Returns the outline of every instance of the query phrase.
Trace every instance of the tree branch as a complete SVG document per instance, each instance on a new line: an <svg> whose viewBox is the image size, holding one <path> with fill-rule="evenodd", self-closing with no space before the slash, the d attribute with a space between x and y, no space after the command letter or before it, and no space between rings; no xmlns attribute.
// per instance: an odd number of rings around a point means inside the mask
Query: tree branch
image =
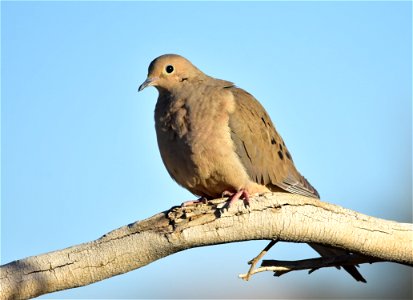
<svg viewBox="0 0 413 300"><path fill-rule="evenodd" d="M232 206L229 210L223 211L222 207L225 203L225 199L216 199L203 204L172 208L145 220L133 223L110 232L97 240L60 250L11 262L0 267L0 299L25 299L57 291L86 285L139 268L166 256L189 248L226 243L251 240L278 240L292 242L317 243L345 249L353 253L357 253L375 261L380 260L413 265L413 224L399 223L371 217L337 206L302 196L284 193L269 193L251 198L250 206L246 207L240 201ZM311 269L324 266L312 264Z"/></svg>
<svg viewBox="0 0 413 300"><path fill-rule="evenodd" d="M258 268L254 269L252 265L247 274L242 274L238 276L247 281L249 280L252 275L262 272L267 271L274 272L274 276L280 276L292 271L303 270L309 270L309 273L311 273L318 269L322 268L331 267L337 267L345 265L357 265L367 263L383 262L383 260L376 258L361 255L353 254L349 254L332 257L324 257L309 259L293 261L265 260L263 260L261 266ZM259 253L263 255L263 252Z"/></svg>

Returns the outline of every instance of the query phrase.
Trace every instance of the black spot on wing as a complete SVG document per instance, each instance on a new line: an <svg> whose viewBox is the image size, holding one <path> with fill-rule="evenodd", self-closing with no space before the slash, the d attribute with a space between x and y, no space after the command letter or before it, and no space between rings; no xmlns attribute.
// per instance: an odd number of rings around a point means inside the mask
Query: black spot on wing
<svg viewBox="0 0 413 300"><path fill-rule="evenodd" d="M279 158L282 160L284 159L283 154L283 152L282 151L278 151Z"/></svg>
<svg viewBox="0 0 413 300"><path fill-rule="evenodd" d="M292 161L292 158L290 153L288 152L290 151L286 151L286 155L288 159Z"/></svg>
<svg viewBox="0 0 413 300"><path fill-rule="evenodd" d="M264 118L265 117L261 117L261 119L265 126L267 126L267 124Z"/></svg>

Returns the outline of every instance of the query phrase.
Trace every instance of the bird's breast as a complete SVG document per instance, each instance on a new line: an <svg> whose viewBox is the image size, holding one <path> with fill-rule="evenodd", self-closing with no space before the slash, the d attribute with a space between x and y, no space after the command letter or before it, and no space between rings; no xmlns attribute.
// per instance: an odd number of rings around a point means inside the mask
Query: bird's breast
<svg viewBox="0 0 413 300"><path fill-rule="evenodd" d="M165 103L158 101L155 111L156 130L160 152L165 165L170 175L180 184L195 194L203 196L218 196L225 190L237 189L244 184L248 177L243 167L235 153L229 126L229 115L234 108L234 100L231 93L218 93L210 92L207 96L204 92L202 97L177 98ZM233 174L238 174L234 178Z"/></svg>

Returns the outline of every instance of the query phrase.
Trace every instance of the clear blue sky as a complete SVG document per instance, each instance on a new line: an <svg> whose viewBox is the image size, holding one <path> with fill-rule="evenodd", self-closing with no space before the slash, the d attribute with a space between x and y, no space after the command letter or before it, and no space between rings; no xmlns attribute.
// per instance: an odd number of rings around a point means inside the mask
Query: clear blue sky
<svg viewBox="0 0 413 300"><path fill-rule="evenodd" d="M412 222L412 9L410 2L173 2L2 2L1 29L1 173L1 262L5 263L17 259L67 247L94 239L115 228L149 216L194 197L171 180L160 160L155 137L153 114L157 93L153 87L137 94L138 85L146 78L148 65L153 58L165 53L176 53L185 56L207 74L234 82L257 97L266 108L290 150L298 168L320 192L322 199L374 216L405 222ZM194 249L173 255L135 271L93 285L49 295L44 298L222 298L391 297L411 297L411 268L391 264L362 265L361 271L368 281L367 285L357 283L341 270L320 270L309 276L304 272L295 272L279 278L261 273L247 283L236 276L248 270L246 262L258 253L268 242L258 241ZM301 259L315 256L314 252L306 245L282 244L267 255L275 259Z"/></svg>

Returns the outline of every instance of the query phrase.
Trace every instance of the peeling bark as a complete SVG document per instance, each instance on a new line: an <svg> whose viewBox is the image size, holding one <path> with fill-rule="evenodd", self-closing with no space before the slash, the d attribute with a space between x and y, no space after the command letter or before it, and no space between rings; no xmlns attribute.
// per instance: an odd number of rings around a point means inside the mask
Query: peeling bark
<svg viewBox="0 0 413 300"><path fill-rule="evenodd" d="M249 207L245 207L241 202L234 204L227 212L222 209L225 199L216 199L204 204L181 207L174 207L145 220L136 222L107 233L97 240L60 250L26 258L9 263L0 267L0 299L26 299L57 291L86 285L139 268L176 252L195 247L250 240L270 240L274 239L291 242L317 243L345 249L351 252L370 257L372 261L386 261L413 265L413 225L380 219L368 216L337 206L302 196L284 193L269 193L252 198Z"/></svg>

